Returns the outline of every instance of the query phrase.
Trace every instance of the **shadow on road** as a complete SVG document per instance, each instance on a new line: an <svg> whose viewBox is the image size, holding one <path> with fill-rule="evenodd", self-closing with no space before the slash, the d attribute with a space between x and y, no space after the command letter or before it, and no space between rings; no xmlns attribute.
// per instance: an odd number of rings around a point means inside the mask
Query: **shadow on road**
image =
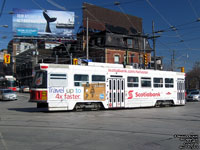
<svg viewBox="0 0 200 150"><path fill-rule="evenodd" d="M31 107L27 108L8 108L8 110L14 111L27 112L32 112L30 113L35 112L47 112L47 110L43 108L34 108Z"/></svg>

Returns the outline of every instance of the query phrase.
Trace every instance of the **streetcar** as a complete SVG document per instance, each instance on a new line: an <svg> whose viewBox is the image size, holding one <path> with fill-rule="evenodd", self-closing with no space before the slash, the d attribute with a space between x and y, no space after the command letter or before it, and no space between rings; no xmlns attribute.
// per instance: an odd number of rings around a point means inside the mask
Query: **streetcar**
<svg viewBox="0 0 200 150"><path fill-rule="evenodd" d="M16 78L10 75L6 75L5 77L1 77L0 80L0 86L1 90L3 88L12 89L10 90L16 91L17 87L16 89Z"/></svg>
<svg viewBox="0 0 200 150"><path fill-rule="evenodd" d="M185 73L179 72L165 71L145 69L136 69L131 66L124 66L120 64L97 63L91 62L86 65L51 64L39 64L35 68L35 73L31 89L29 102L36 102L38 108L44 108L49 111L77 110L90 109L98 110L101 109L113 109L128 108L149 107L166 106L164 105L172 106L185 105Z"/></svg>

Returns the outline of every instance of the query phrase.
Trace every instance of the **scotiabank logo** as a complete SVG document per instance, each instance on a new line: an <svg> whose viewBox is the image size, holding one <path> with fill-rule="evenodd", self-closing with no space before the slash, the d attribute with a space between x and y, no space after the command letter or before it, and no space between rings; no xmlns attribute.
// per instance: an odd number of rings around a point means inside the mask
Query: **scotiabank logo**
<svg viewBox="0 0 200 150"><path fill-rule="evenodd" d="M143 93L136 92L135 95L135 97L160 97L160 93L159 92L155 93L149 92L141 92ZM133 90L130 90L128 93L128 99L132 99L133 97Z"/></svg>
<svg viewBox="0 0 200 150"><path fill-rule="evenodd" d="M137 92L135 94L136 97L160 97L160 93L159 92L157 93L145 92L141 93Z"/></svg>
<svg viewBox="0 0 200 150"><path fill-rule="evenodd" d="M133 91L134 90L130 90L128 93L129 96L128 99L132 99L133 97L133 93L132 95Z"/></svg>
<svg viewBox="0 0 200 150"><path fill-rule="evenodd" d="M166 95L171 95L172 93L171 92L167 92Z"/></svg>

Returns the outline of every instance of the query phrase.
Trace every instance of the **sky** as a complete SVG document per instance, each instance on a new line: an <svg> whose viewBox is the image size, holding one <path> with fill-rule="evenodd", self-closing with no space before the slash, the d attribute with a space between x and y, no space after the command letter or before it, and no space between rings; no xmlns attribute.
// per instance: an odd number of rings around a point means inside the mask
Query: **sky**
<svg viewBox="0 0 200 150"><path fill-rule="evenodd" d="M12 27L12 14L9 13L15 8L26 9L34 9L66 11L71 11L75 12L75 28L74 33L76 34L79 28L82 24L82 3L85 2L131 15L136 16L142 18L143 22L143 33L152 36L152 22L154 22L155 31L163 31L155 34L159 38L156 38L156 56L163 56L163 62L166 68L170 67L173 52L174 52L175 64L175 70L180 70L179 67L185 67L185 71L187 72L191 70L195 63L195 62L200 61L200 8L200 0L117 0L119 1L107 0L64 0L0 0L0 49L7 48L7 43L11 40L13 36ZM115 2L120 2L120 5L114 5ZM149 44L150 42L152 48L152 41L153 40L149 39ZM8 25L8 28L4 28L3 25Z"/></svg>

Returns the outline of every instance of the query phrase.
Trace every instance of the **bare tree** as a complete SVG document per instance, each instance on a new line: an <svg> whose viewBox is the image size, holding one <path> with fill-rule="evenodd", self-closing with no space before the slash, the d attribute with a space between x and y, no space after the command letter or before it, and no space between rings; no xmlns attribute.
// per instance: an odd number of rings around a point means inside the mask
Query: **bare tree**
<svg viewBox="0 0 200 150"><path fill-rule="evenodd" d="M186 74L186 88L189 89L200 89L200 62L196 62L194 65L192 70Z"/></svg>

